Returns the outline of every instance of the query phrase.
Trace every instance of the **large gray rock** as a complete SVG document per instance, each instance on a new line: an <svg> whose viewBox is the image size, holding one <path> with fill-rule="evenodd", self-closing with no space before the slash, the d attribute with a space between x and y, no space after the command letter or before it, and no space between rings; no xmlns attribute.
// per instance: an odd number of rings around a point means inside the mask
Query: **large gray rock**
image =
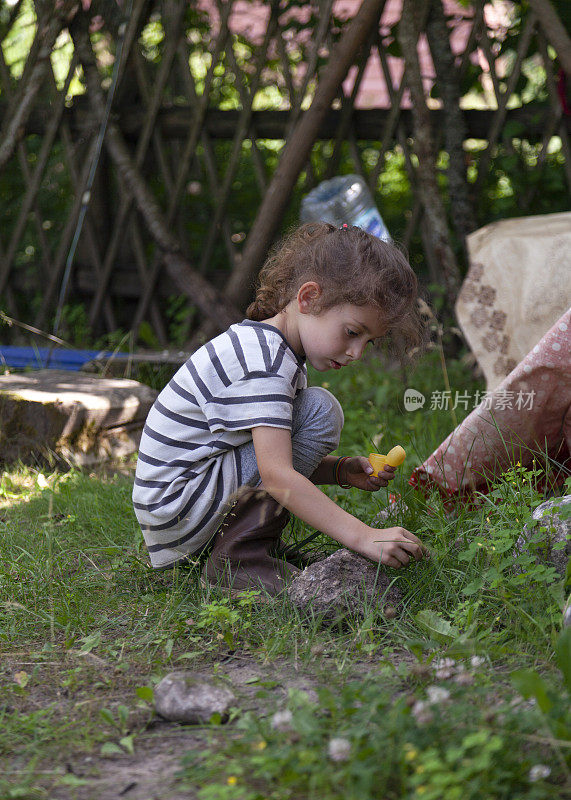
<svg viewBox="0 0 571 800"><path fill-rule="evenodd" d="M154 702L157 713L168 720L192 724L208 723L214 713L220 714L223 722L227 719L229 709L236 701L235 694L224 684L216 679L204 680L189 672L180 671L167 674L154 689Z"/></svg>
<svg viewBox="0 0 571 800"><path fill-rule="evenodd" d="M532 513L532 519L537 521L535 526L526 525L516 543L516 549L519 553L529 549L536 557L538 561L554 566L563 579L565 575L568 560L571 554L571 494L551 499L538 506Z"/></svg>
<svg viewBox="0 0 571 800"><path fill-rule="evenodd" d="M44 459L61 459L78 466L91 464L101 460L128 455L136 451L146 417L157 395L156 391L134 380L106 378L63 370L40 370L28 373L0 376L0 462L24 461L31 464Z"/></svg>
<svg viewBox="0 0 571 800"><path fill-rule="evenodd" d="M362 556L345 549L340 549L328 557L307 567L288 587L287 592L292 603L302 611L332 621L343 617L348 614L363 617L369 608L382 605L388 612L387 616L394 616L394 609L402 600L402 594L396 586L390 586L392 580L382 568Z"/></svg>

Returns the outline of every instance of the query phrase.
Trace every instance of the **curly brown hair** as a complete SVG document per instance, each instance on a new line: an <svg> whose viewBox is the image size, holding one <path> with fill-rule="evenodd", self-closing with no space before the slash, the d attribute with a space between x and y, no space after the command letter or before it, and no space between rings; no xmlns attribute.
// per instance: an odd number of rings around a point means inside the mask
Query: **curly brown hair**
<svg viewBox="0 0 571 800"><path fill-rule="evenodd" d="M395 243L383 241L355 226L338 228L328 223L308 223L292 231L270 254L259 274L255 301L247 308L247 318L260 322L277 314L295 297L301 285L308 281L315 281L321 286L321 293L312 313L318 314L340 304L372 305L377 307L392 336L401 340L406 348L420 344L422 325L417 307L418 282L405 254Z"/></svg>

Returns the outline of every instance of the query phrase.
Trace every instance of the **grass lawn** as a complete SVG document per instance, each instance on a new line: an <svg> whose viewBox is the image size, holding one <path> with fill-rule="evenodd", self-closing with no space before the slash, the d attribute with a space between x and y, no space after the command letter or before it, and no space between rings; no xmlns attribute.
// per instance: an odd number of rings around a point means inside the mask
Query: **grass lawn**
<svg viewBox="0 0 571 800"><path fill-rule="evenodd" d="M339 453L354 455L402 444L409 455L391 491L401 493L409 509L396 522L417 533L433 552L430 560L392 574L406 596L403 608L394 619L385 619L380 608L330 628L302 617L282 598L261 606L254 592L233 601L200 588L199 565L162 572L151 571L131 505L132 463L115 472L44 472L20 466L4 471L0 485L0 798L98 799L297 800L303 798L451 800L535 799L571 797L569 774L571 763L571 629L561 635L561 611L565 590L559 575L527 554L513 555L513 544L534 507L545 498L534 487L533 474L514 464L478 502L446 510L437 494L427 498L407 486L410 473L454 427L449 410L430 410L431 393L445 388L437 354L428 353L408 377L385 369L375 358L336 374L313 374L311 382L324 384L339 397L347 419ZM229 682L238 698L228 725L215 718L205 726L182 726L159 720L152 710L152 688L170 670L184 668ZM387 502L386 490L374 495L325 486L328 494L361 519L371 523ZM483 388L460 361L448 365L451 389L471 392ZM406 413L402 401L405 384L429 398L423 409ZM312 533L297 521L287 534L294 540Z"/></svg>

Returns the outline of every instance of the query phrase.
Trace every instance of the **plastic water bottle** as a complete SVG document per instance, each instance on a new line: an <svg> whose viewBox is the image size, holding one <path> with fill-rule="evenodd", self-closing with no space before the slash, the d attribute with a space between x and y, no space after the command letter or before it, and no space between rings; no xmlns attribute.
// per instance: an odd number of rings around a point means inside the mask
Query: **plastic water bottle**
<svg viewBox="0 0 571 800"><path fill-rule="evenodd" d="M336 226L340 226L345 223L359 227L385 241L389 241L391 237L375 204L368 188L362 177L354 174L335 177L322 182L303 198L301 206L301 221L305 223L319 221L327 222Z"/></svg>

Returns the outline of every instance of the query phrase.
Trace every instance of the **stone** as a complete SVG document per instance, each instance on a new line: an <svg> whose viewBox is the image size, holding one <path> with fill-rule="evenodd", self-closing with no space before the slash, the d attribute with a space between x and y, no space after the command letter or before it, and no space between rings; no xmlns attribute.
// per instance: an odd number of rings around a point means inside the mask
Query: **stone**
<svg viewBox="0 0 571 800"><path fill-rule="evenodd" d="M379 603L391 608L391 617L402 601L402 595L399 589L391 584L393 579L386 574L383 569L364 557L345 549L340 549L328 557L307 567L287 588L289 598L293 605L301 611L321 618L325 621L335 621L348 615L352 615L362 618L371 606L377 607Z"/></svg>
<svg viewBox="0 0 571 800"><path fill-rule="evenodd" d="M537 520L537 524L531 528L527 523L515 545L516 551L521 553L526 549L530 549L539 561L553 566L564 579L568 561L571 553L571 494L551 499L537 506L532 514L532 519ZM553 545L565 543L565 547L557 548Z"/></svg>
<svg viewBox="0 0 571 800"><path fill-rule="evenodd" d="M156 712L161 716L171 721L192 724L198 724L207 723L214 714L219 714L223 722L227 720L230 707L236 702L236 698L232 690L219 680L213 679L207 680L197 677L192 672L179 671L170 673L163 678L154 690L154 702Z"/></svg>
<svg viewBox="0 0 571 800"><path fill-rule="evenodd" d="M134 380L102 377L64 370L40 370L32 372L0 376L0 463L20 462L36 464L40 461L62 460L75 466L85 466L104 460L126 456L136 451L147 415L157 395L156 391Z"/></svg>

